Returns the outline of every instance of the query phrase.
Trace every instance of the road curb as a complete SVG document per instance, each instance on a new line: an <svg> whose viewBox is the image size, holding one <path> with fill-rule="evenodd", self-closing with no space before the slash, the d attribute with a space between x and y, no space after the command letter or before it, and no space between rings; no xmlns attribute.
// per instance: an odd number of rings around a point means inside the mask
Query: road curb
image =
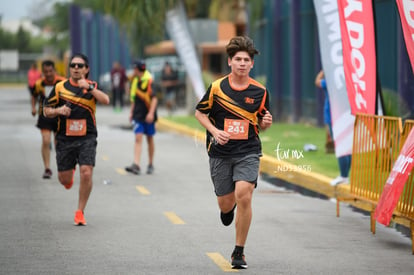
<svg viewBox="0 0 414 275"><path fill-rule="evenodd" d="M289 163L275 158L265 154L261 159L260 171L274 177L313 191L331 198L335 198L336 189L330 185L331 178L314 172L306 171L302 169L298 169L298 167ZM168 131L192 137L197 141L205 143L205 132L177 123L172 122L164 118L159 118L157 125L157 129L161 131Z"/></svg>
<svg viewBox="0 0 414 275"><path fill-rule="evenodd" d="M349 184L340 184L336 186L330 186L331 178L318 173L298 169L297 166L291 164L277 159L268 155L265 155L261 158L260 171L271 176L312 191L332 199L336 199L336 197L347 198L352 198ZM159 118L157 122L157 130L162 131L172 132L191 137L193 137L195 141L205 143L205 132L177 123L168 120L164 118ZM373 205L360 201L351 199L345 203L352 205L354 207L367 212L371 211ZM408 227L410 226L405 220L395 219L394 222L402 225ZM282 167L283 172L278 172L278 167ZM335 209L332 214L336 214Z"/></svg>

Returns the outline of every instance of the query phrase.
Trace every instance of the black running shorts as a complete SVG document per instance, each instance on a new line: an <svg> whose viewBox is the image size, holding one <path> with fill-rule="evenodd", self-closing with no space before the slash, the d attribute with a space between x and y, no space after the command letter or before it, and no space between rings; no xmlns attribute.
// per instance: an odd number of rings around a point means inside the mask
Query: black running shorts
<svg viewBox="0 0 414 275"><path fill-rule="evenodd" d="M36 126L40 129L47 129L52 131L55 132L57 131L57 118L47 118L42 115L39 115L38 120Z"/></svg>
<svg viewBox="0 0 414 275"><path fill-rule="evenodd" d="M57 140L56 149L56 155L57 165L58 171L64 171L71 170L75 168L76 164L83 165L88 165L95 166L96 150L97 146L97 142L96 137L88 137L86 138L82 138L78 140L64 141L66 140Z"/></svg>

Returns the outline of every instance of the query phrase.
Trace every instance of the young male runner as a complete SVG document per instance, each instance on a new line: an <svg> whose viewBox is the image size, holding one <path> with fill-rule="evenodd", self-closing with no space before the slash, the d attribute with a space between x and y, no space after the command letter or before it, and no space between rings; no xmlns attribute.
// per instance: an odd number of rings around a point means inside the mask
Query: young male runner
<svg viewBox="0 0 414 275"><path fill-rule="evenodd" d="M250 226L252 215L251 203L253 191L256 186L259 168L259 158L261 154L261 142L258 135L260 129L264 130L272 125L272 116L269 112L269 101L267 89L248 75L254 63L253 58L258 52L255 48L251 39L247 37L238 36L231 39L226 48L228 56L228 64L231 68L230 74L213 82L208 88L206 93L196 107L195 117L207 129L206 144L209 157L210 171L219 207L221 211L220 215L222 223L227 226L232 223L235 209L237 204L235 228L236 232L235 247L231 256L231 264L233 268L247 268L244 253L244 248Z"/></svg>

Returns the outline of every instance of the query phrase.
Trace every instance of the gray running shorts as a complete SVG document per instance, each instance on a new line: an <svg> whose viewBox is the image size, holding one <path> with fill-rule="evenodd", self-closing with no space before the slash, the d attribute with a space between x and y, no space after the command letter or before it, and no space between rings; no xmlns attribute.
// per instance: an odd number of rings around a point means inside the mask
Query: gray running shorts
<svg viewBox="0 0 414 275"><path fill-rule="evenodd" d="M258 176L260 159L259 160L259 155L254 154L236 158L209 158L210 172L214 187L216 195L221 196L231 193L235 190L235 182L240 181L246 181L251 183L257 186L257 180Z"/></svg>
<svg viewBox="0 0 414 275"><path fill-rule="evenodd" d="M66 141L62 140L58 140L56 146L56 155L57 165L58 171L65 171L70 170L75 168L76 164L83 165L88 165L95 166L96 150L97 146L97 142L96 137L91 137L89 138L84 138L77 140Z"/></svg>

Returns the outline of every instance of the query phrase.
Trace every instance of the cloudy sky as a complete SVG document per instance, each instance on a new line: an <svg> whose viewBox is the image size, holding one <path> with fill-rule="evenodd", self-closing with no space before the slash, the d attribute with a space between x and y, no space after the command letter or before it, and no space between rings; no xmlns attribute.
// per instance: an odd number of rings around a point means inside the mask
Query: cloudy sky
<svg viewBox="0 0 414 275"><path fill-rule="evenodd" d="M68 0L0 0L0 13L2 16L2 21L18 20L27 17L31 18L36 17L36 18L40 15L35 13L40 9L36 7L41 7L41 10L45 10L48 11L52 7L55 2L60 1L70 1Z"/></svg>
<svg viewBox="0 0 414 275"><path fill-rule="evenodd" d="M12 20L16 20L27 15L27 6L29 6L32 1L28 0L16 0L14 1L0 1L0 13L2 17L2 20L7 21Z"/></svg>

